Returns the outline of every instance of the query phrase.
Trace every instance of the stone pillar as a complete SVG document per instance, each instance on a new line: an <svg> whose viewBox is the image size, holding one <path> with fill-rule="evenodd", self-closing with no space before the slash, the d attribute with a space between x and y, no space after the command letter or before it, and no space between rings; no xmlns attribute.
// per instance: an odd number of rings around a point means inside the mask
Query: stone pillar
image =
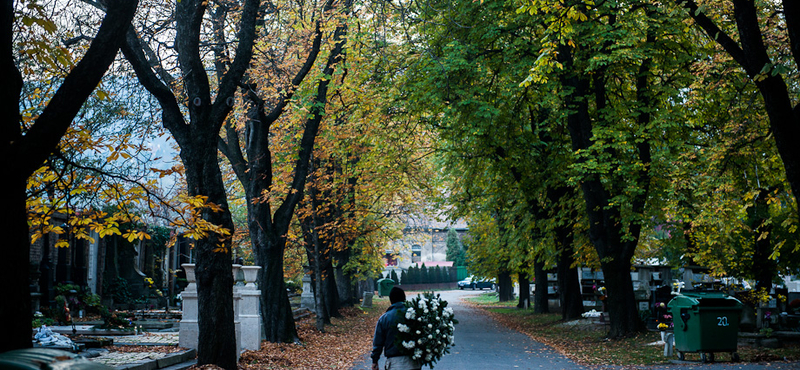
<svg viewBox="0 0 800 370"><path fill-rule="evenodd" d="M238 287L241 297L238 320L241 324L241 350L252 350L256 351L260 349L261 341L261 330L262 326L260 310L260 297L261 293L255 284L258 272L262 268L258 266L242 266L241 269L244 274L244 278L246 285Z"/></svg>
<svg viewBox="0 0 800 370"><path fill-rule="evenodd" d="M199 333L198 320L198 298L195 274L194 272L195 264L182 264L181 266L185 272L188 283L187 287L181 292L182 304L182 318L180 322L179 347L198 349L198 337Z"/></svg>
<svg viewBox="0 0 800 370"><path fill-rule="evenodd" d="M243 350L260 350L261 338L260 291L256 288L255 281L259 267L255 266L243 266L235 264L231 267L235 283L233 290L233 300L235 335L237 355ZM188 283L187 287L181 292L183 313L180 324L179 347L197 349L199 329L197 321L198 309L196 281L194 270L195 264L182 264Z"/></svg>
<svg viewBox="0 0 800 370"><path fill-rule="evenodd" d="M232 264L232 271L234 283L233 290L233 301L234 317L235 335L237 359L243 348L242 343L242 326L240 318L241 314L241 299L242 301L241 289L244 285L244 278L241 269L242 266L238 264Z"/></svg>
<svg viewBox="0 0 800 370"><path fill-rule="evenodd" d="M311 278L310 274L306 273L302 279L301 308L307 308L314 312L316 303L314 293L311 287Z"/></svg>
<svg viewBox="0 0 800 370"><path fill-rule="evenodd" d="M103 280L98 278L100 276L98 263L99 243L99 237L92 232L94 240L93 242L89 243L88 250L87 284L91 293L97 294L99 290L97 285Z"/></svg>

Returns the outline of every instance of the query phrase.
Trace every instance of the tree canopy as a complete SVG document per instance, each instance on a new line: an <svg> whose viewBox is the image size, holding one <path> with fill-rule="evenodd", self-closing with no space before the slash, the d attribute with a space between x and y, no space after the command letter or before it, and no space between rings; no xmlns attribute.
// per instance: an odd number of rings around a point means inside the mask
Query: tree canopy
<svg viewBox="0 0 800 370"><path fill-rule="evenodd" d="M265 329L270 342L299 342L286 290L286 280L298 279L307 264L315 280L321 331L327 317L358 300L357 282L382 272L384 255L400 244L408 216L425 211L468 222L464 244L454 228L447 232L447 259L478 275L497 277L502 293L513 275L525 280L548 269L558 272L565 320L583 312L576 267L585 266L604 270L611 318L610 338L624 337L641 330L629 272L636 260L653 259L676 266L703 265L716 274L755 280L759 287L769 287L779 274L798 271L798 147L797 78L799 5L792 1L634 1L542 0L519 2L492 0L263 2L186 0L165 4L107 1L73 9L56 9L53 2L4 1L0 68L10 80L0 88L8 140L1 148L13 181L12 221L4 225L14 247L7 263L18 264L28 258L30 244L50 233L69 233L83 239L116 235L132 240L149 238L144 222L159 218L195 242L201 312L199 362L235 368L235 345L224 341L233 333L230 264L234 252L263 267L259 276ZM413 267L399 274L410 282L443 282L442 269ZM26 274L8 268L14 299L27 302ZM152 149L153 142L174 142L180 163L162 160ZM3 349L30 345L19 339L30 326L20 324ZM68 228L49 222L55 213L69 214ZM31 309L24 304L8 316ZM125 61L114 59L120 48Z"/></svg>

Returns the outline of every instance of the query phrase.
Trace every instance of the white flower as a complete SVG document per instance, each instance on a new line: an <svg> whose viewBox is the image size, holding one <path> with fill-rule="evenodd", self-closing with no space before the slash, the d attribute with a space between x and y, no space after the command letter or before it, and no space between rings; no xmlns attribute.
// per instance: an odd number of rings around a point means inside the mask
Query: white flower
<svg viewBox="0 0 800 370"><path fill-rule="evenodd" d="M427 365L440 358L447 349L453 342L453 331L454 325L452 308L446 307L447 303L431 293L426 293L408 301L405 316L406 321L397 324L399 340L401 344L400 348L422 365ZM411 320L418 322L423 325L418 329L411 329L415 326Z"/></svg>

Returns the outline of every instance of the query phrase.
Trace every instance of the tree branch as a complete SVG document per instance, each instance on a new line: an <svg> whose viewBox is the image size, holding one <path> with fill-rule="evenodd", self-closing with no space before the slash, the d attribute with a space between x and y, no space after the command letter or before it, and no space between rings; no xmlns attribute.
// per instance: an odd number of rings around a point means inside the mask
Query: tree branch
<svg viewBox="0 0 800 370"><path fill-rule="evenodd" d="M15 158L17 168L29 174L37 169L57 146L83 104L96 87L110 65L114 60L120 47L124 43L126 32L135 13L139 1L133 0L108 0L108 10L94 40L80 62L72 69L35 123L25 135L12 145L14 154L8 158ZM14 124L18 124L18 119Z"/></svg>
<svg viewBox="0 0 800 370"><path fill-rule="evenodd" d="M162 110L162 123L172 133L179 145L181 145L187 140L189 133L186 123L177 101L170 87L155 74L151 68L151 64L145 56L143 50L143 46L135 31L130 29L127 35L126 41L122 48L123 54L133 68L140 83L158 100Z"/></svg>

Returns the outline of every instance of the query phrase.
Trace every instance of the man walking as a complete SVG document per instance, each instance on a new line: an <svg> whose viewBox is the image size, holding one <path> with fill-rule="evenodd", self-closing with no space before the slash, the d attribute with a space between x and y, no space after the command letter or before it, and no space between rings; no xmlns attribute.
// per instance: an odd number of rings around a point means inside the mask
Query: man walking
<svg viewBox="0 0 800 370"><path fill-rule="evenodd" d="M372 357L372 370L379 370L378 364L382 351L387 358L385 366L385 370L418 370L422 367L409 356L402 355L399 349L395 345L395 340L397 332L397 323L401 315L405 315L405 308L404 303L406 298L403 290L397 287L393 287L390 292L389 296L391 305L384 314L380 317L376 326L373 343Z"/></svg>

